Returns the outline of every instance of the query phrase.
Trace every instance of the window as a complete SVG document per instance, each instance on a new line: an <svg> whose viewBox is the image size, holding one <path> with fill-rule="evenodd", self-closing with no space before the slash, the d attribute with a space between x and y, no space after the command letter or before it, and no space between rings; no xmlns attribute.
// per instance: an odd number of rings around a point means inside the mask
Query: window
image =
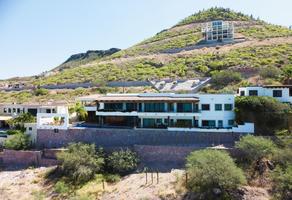
<svg viewBox="0 0 292 200"><path fill-rule="evenodd" d="M245 96L245 91L240 91L240 96Z"/></svg>
<svg viewBox="0 0 292 200"><path fill-rule="evenodd" d="M289 89L289 96L292 96L292 87L290 88Z"/></svg>
<svg viewBox="0 0 292 200"><path fill-rule="evenodd" d="M4 113L7 113L7 108L4 108Z"/></svg>
<svg viewBox="0 0 292 200"><path fill-rule="evenodd" d="M163 112L165 111L165 107L164 103L145 103L144 106L144 111L147 112Z"/></svg>
<svg viewBox="0 0 292 200"><path fill-rule="evenodd" d="M46 109L46 113L51 113L51 109Z"/></svg>
<svg viewBox="0 0 292 200"><path fill-rule="evenodd" d="M144 118L143 121L143 127L146 128L155 128L156 126L155 119L148 119Z"/></svg>
<svg viewBox="0 0 292 200"><path fill-rule="evenodd" d="M13 113L16 113L16 108L13 108Z"/></svg>
<svg viewBox="0 0 292 200"><path fill-rule="evenodd" d="M203 104L201 105L202 109L202 110L206 111L210 110L210 104Z"/></svg>
<svg viewBox="0 0 292 200"><path fill-rule="evenodd" d="M223 127L223 120L218 120L218 127L221 128Z"/></svg>
<svg viewBox="0 0 292 200"><path fill-rule="evenodd" d="M126 103L126 110L129 111L136 111L137 109L137 104L135 103Z"/></svg>
<svg viewBox="0 0 292 200"><path fill-rule="evenodd" d="M8 108L8 113L11 113L11 108Z"/></svg>
<svg viewBox="0 0 292 200"><path fill-rule="evenodd" d="M177 103L177 112L192 112L192 103Z"/></svg>
<svg viewBox="0 0 292 200"><path fill-rule="evenodd" d="M191 120L187 119L177 119L175 126L176 127L188 128L192 127L192 120L190 119Z"/></svg>
<svg viewBox="0 0 292 200"><path fill-rule="evenodd" d="M59 130L58 129L54 129L54 133L59 133Z"/></svg>
<svg viewBox="0 0 292 200"><path fill-rule="evenodd" d="M119 111L123 110L123 103L105 103L104 105L104 109L110 111Z"/></svg>
<svg viewBox="0 0 292 200"><path fill-rule="evenodd" d="M32 127L29 127L29 131L32 131Z"/></svg>
<svg viewBox="0 0 292 200"><path fill-rule="evenodd" d="M215 120L202 120L202 126L205 127L212 128L210 127L215 127L216 123Z"/></svg>
<svg viewBox="0 0 292 200"><path fill-rule="evenodd" d="M174 110L174 104L172 103L168 103L168 112L173 112Z"/></svg>
<svg viewBox="0 0 292 200"><path fill-rule="evenodd" d="M222 109L222 104L215 104L215 111L221 111Z"/></svg>
<svg viewBox="0 0 292 200"><path fill-rule="evenodd" d="M249 96L258 96L258 91L256 90L249 90Z"/></svg>
<svg viewBox="0 0 292 200"><path fill-rule="evenodd" d="M231 111L233 107L232 104L224 104L224 110L227 111Z"/></svg>
<svg viewBox="0 0 292 200"><path fill-rule="evenodd" d="M282 97L282 90L273 90L273 97Z"/></svg>
<svg viewBox="0 0 292 200"><path fill-rule="evenodd" d="M199 112L199 106L196 102L196 104L193 104L193 112Z"/></svg>
<svg viewBox="0 0 292 200"><path fill-rule="evenodd" d="M228 120L228 124L229 126L233 126L234 124L234 120Z"/></svg>

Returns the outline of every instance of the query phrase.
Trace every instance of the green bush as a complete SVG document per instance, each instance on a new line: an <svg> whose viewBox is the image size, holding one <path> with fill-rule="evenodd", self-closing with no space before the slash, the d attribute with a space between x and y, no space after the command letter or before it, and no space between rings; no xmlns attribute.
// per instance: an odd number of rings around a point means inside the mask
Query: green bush
<svg viewBox="0 0 292 200"><path fill-rule="evenodd" d="M287 129L287 125L288 125L287 121L289 117L291 111L291 107L287 104L282 103L272 97L248 96L243 97L236 97L235 104L236 120L239 125L245 122L251 122L255 123L255 128L256 134L263 135L270 135L274 134L276 130L283 129Z"/></svg>
<svg viewBox="0 0 292 200"><path fill-rule="evenodd" d="M20 134L24 133L19 130L9 130L5 132L7 133L5 134L10 135Z"/></svg>
<svg viewBox="0 0 292 200"><path fill-rule="evenodd" d="M40 89L36 89L34 92L35 95L38 96L43 96L48 94L50 92L48 90L43 88L38 88Z"/></svg>
<svg viewBox="0 0 292 200"><path fill-rule="evenodd" d="M94 178L95 174L101 172L104 164L104 158L98 155L95 148L95 145L91 145L79 143L73 143L68 146L68 150L57 154L57 158L61 163L61 167L60 165L61 170L66 177L75 184L78 185L87 182L93 178Z"/></svg>
<svg viewBox="0 0 292 200"><path fill-rule="evenodd" d="M236 143L235 147L242 151L244 154L244 160L249 162L250 163L257 161L258 161L264 158L268 158L275 153L276 149L275 145L271 140L258 136L247 135L247 136L242 137L239 142Z"/></svg>
<svg viewBox="0 0 292 200"><path fill-rule="evenodd" d="M196 192L204 193L208 195L212 195L213 188L220 189L223 193L227 190L234 189L243 184L246 184L246 180L244 175L241 169L237 167L232 159L226 152L215 150L206 149L192 152L187 158L186 166L189 176L188 187L191 191Z"/></svg>
<svg viewBox="0 0 292 200"><path fill-rule="evenodd" d="M279 77L280 76L282 72L279 68L275 67L271 67L273 66L269 67L265 67L260 70L260 76L263 78L271 78L275 79Z"/></svg>
<svg viewBox="0 0 292 200"><path fill-rule="evenodd" d="M286 168L276 167L272 174L273 188L274 193L273 193L276 198L277 199L284 200L288 200L292 199L292 165L291 165Z"/></svg>
<svg viewBox="0 0 292 200"><path fill-rule="evenodd" d="M237 83L241 81L242 79L241 74L237 72L229 71L216 71L212 72L212 82L214 86L218 88L226 86L229 84L233 83Z"/></svg>
<svg viewBox="0 0 292 200"><path fill-rule="evenodd" d="M107 160L107 164L110 170L111 170L115 173L117 173L123 175L128 173L136 169L138 164L138 160L137 155L136 153L128 149L125 150L121 149L123 150L113 152L112 154L108 156Z"/></svg>
<svg viewBox="0 0 292 200"><path fill-rule="evenodd" d="M4 148L8 149L17 150L26 150L30 148L31 146L31 141L29 136L24 134L25 133L17 133L11 136L7 139L5 140L4 144Z"/></svg>
<svg viewBox="0 0 292 200"><path fill-rule="evenodd" d="M70 189L70 187L63 181L58 181L54 186L54 191L57 193L61 194L65 194L69 193Z"/></svg>
<svg viewBox="0 0 292 200"><path fill-rule="evenodd" d="M104 177L105 181L111 183L115 183L119 181L120 181L120 175L114 174L105 174Z"/></svg>
<svg viewBox="0 0 292 200"><path fill-rule="evenodd" d="M282 167L289 167L287 166L292 165L292 147L285 147L282 149L278 149L275 153L273 157L273 160L274 162Z"/></svg>

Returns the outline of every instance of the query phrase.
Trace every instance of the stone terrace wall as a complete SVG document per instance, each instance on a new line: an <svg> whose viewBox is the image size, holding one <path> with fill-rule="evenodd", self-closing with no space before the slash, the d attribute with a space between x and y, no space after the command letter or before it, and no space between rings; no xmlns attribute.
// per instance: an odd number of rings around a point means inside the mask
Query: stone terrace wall
<svg viewBox="0 0 292 200"><path fill-rule="evenodd" d="M4 149L3 153L0 155L1 157L2 162L3 166L8 167L20 167L39 166L52 166L57 164L59 162L55 159L53 159L44 157L42 152L40 151L22 151L10 150Z"/></svg>
<svg viewBox="0 0 292 200"><path fill-rule="evenodd" d="M236 133L209 133L187 132L179 132L163 130L149 130L119 129L93 129L95 128L79 129L75 128L73 129L63 130L59 130L58 133L54 133L54 130L38 130L37 139L37 146L39 149L48 148L59 148L67 146L70 143L75 142L94 143L98 146L109 147L131 147L134 145L158 145L181 146L190 146L203 147L216 145L223 144L227 146L233 146L235 141L239 140L240 134Z"/></svg>

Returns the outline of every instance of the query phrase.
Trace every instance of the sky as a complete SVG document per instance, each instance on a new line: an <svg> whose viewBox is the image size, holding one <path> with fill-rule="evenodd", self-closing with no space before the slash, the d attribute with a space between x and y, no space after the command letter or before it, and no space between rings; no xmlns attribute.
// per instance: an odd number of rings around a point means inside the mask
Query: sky
<svg viewBox="0 0 292 200"><path fill-rule="evenodd" d="M200 10L216 6L224 7L228 8L258 17L268 22L285 26L292 25L292 0L228 0L0 0L0 79L10 78L11 77L36 75L53 68L65 61L70 55L87 51L88 50L99 50L108 49L113 47L122 48L127 48L157 33L164 29L171 27L184 18Z"/></svg>

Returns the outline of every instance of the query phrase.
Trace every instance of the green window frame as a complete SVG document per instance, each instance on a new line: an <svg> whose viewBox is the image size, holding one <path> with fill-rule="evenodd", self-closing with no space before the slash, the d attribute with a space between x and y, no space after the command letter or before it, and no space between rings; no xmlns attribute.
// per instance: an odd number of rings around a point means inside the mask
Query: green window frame
<svg viewBox="0 0 292 200"><path fill-rule="evenodd" d="M222 111L222 104L215 104L215 111Z"/></svg>
<svg viewBox="0 0 292 200"><path fill-rule="evenodd" d="M201 110L205 111L209 111L210 109L210 104L202 104L201 106Z"/></svg>
<svg viewBox="0 0 292 200"><path fill-rule="evenodd" d="M224 104L224 110L227 111L232 111L233 107L233 105L231 104Z"/></svg>
<svg viewBox="0 0 292 200"><path fill-rule="evenodd" d="M234 124L234 120L228 120L228 124L229 126L233 126Z"/></svg>

